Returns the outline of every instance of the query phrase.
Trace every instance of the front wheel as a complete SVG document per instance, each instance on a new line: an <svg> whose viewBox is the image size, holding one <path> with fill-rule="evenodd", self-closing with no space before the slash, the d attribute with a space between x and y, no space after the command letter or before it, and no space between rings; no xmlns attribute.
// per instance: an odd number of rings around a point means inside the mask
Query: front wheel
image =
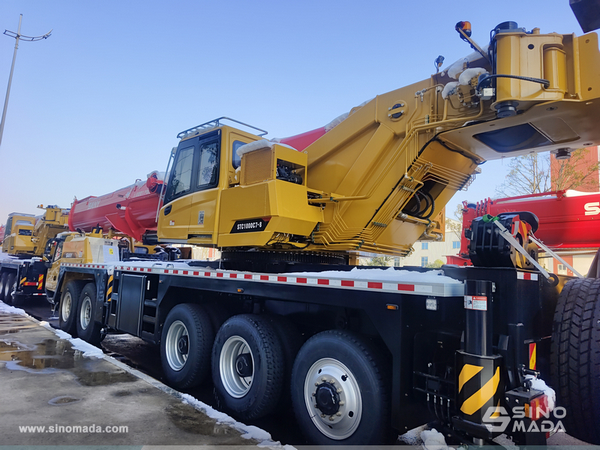
<svg viewBox="0 0 600 450"><path fill-rule="evenodd" d="M70 281L66 286L62 293L59 308L59 325L60 329L70 334L74 337L76 337L77 328L76 323L76 318L79 298L82 290L82 283L79 281Z"/></svg>
<svg viewBox="0 0 600 450"><path fill-rule="evenodd" d="M164 375L170 385L179 389L184 389L196 386L202 383L208 375L210 368L210 354L214 336L213 328L208 315L202 306L195 304L181 304L174 307L168 314L162 330L161 345L161 359Z"/></svg>
<svg viewBox="0 0 600 450"><path fill-rule="evenodd" d="M292 405L300 427L309 443L319 445L372 445L388 443L391 437L390 428L389 398L387 366L380 353L369 341L351 332L338 330L330 330L315 335L304 344L297 355L293 370L292 381Z"/></svg>
<svg viewBox="0 0 600 450"><path fill-rule="evenodd" d="M4 272L0 277L0 301L3 301L4 299L4 286L6 285L7 281L8 273Z"/></svg>
<svg viewBox="0 0 600 450"><path fill-rule="evenodd" d="M13 303L13 292L16 287L16 278L15 274L9 273L7 277L6 282L4 286L4 297L3 301L7 304L12 305Z"/></svg>
<svg viewBox="0 0 600 450"><path fill-rule="evenodd" d="M83 289L80 295L76 318L76 327L78 335L80 338L93 345L98 345L101 341L101 323L95 321L96 313L98 306L96 299L96 287L95 283L87 283Z"/></svg>

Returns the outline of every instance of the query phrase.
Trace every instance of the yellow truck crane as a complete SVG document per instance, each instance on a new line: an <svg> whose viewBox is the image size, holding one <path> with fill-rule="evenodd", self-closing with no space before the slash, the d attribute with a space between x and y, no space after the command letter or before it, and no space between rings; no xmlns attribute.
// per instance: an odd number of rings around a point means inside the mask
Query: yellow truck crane
<svg viewBox="0 0 600 450"><path fill-rule="evenodd" d="M355 109L299 153L284 144L289 141L272 142L215 121L182 132L158 222L159 241L192 243L217 247L238 255L249 249L254 258L259 250L277 251L330 252L366 251L404 256L410 252L412 244L435 224L423 216L435 217L456 192L466 186L479 165L486 160L523 155L533 151L551 151L565 156L575 149L597 141L596 120L600 107L596 100L598 85L595 35L579 38L569 35L541 34L539 28L528 33L511 21L497 26L488 48L423 81L383 94Z"/></svg>
<svg viewBox="0 0 600 450"><path fill-rule="evenodd" d="M5 230L5 235L2 245L2 252L7 253L8 257L0 261L0 299L9 304L13 303L17 304L27 297L45 295L45 286L46 266L42 258L48 242L54 238L60 233L68 230L68 215L69 211L55 206L43 206L38 206L45 211L41 217L25 214L13 213L9 215Z"/></svg>
<svg viewBox="0 0 600 450"><path fill-rule="evenodd" d="M461 441L482 445L505 433L518 445L545 444L547 432L566 430L580 439L600 445L600 383L597 356L600 352L600 280L576 280L546 273L523 248L536 220L532 214L512 214L476 221L469 236L481 245L482 267L443 266L441 271L353 268L345 264L350 253L362 250L404 256L421 236L435 237L432 219L486 160L549 150L564 158L575 148L600 144L600 58L597 35L543 34L538 28L528 31L511 21L497 25L483 49L470 39L470 24L461 22L455 28L476 52L425 80L376 97L323 129L276 142L263 139L261 129L227 125L222 118L182 132L178 147L173 151L163 203L158 214L158 241L220 247L225 257L220 261L125 261L101 264L61 264L51 301L60 306L62 327L94 343L111 330L128 333L160 346L164 378L175 388L190 388L211 377L220 408L243 420L259 419L282 408L293 411L307 441L314 444L366 445L388 443L391 436L432 420ZM512 266L512 252L524 252L532 268Z"/></svg>

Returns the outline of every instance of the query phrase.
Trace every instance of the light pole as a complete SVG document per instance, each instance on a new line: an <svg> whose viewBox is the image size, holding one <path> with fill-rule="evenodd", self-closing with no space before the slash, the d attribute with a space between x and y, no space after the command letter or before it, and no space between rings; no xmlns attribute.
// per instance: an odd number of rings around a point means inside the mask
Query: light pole
<svg viewBox="0 0 600 450"><path fill-rule="evenodd" d="M8 30L3 31L5 35L15 38L15 45L10 73L3 111L2 117L0 125L0 145L1 145L7 110L15 63L19 42L20 38L26 41L38 41L43 39L47 39L51 34L52 30L42 36L31 37L22 35L20 34L21 28L22 19L23 15L21 13L19 21L18 30L16 33Z"/></svg>

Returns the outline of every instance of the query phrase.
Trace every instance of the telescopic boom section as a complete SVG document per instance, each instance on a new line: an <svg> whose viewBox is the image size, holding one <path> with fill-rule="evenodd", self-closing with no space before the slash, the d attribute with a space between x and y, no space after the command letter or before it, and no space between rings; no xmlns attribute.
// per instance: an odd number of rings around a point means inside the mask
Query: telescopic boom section
<svg viewBox="0 0 600 450"><path fill-rule="evenodd" d="M156 230L156 212L164 183L162 175L155 171L149 174L146 180L138 181L132 185L98 197L92 196L79 200L75 200L72 205L69 217L69 227L71 231L81 230L88 233L98 226L105 231L114 230L132 237L139 241L151 239Z"/></svg>
<svg viewBox="0 0 600 450"><path fill-rule="evenodd" d="M433 229L441 224L431 222L455 193L468 185L479 164L487 160L518 156L532 152L555 151L567 156L573 149L600 144L600 100L600 58L596 33L580 36L529 32L508 21L493 30L486 57L477 52L424 81L378 96L329 126L280 142L261 140L258 136L215 122L212 127L201 126L183 136L176 153L158 224L159 241L184 242L226 248L345 252L359 250L396 255L408 255L414 242L424 236L434 237ZM305 148L301 153L287 147L284 143Z"/></svg>

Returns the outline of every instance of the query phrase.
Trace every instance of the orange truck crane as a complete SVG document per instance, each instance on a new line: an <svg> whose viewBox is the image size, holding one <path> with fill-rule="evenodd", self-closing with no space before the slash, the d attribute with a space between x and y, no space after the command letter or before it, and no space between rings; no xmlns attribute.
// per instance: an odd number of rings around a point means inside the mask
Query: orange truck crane
<svg viewBox="0 0 600 450"><path fill-rule="evenodd" d="M600 144L600 57L596 33L576 35L528 31L512 21L501 23L491 32L489 45L481 47L470 38L470 24L461 21L455 29L477 51L429 78L376 97L325 128L283 142L265 140L263 130L220 118L181 132L171 158L157 214L158 242L193 244L223 249L222 261L143 261L134 259L100 264L61 263L54 292L47 298L58 307L61 328L95 344L108 332L128 333L160 347L164 379L175 388L187 389L211 378L220 408L242 420L254 420L285 408L293 410L300 429L311 444L383 445L395 434L432 421L465 443L483 445L505 433L518 445L546 444L546 432L567 430L580 439L600 445L600 382L595 359L600 352L600 280L553 276L537 267L516 265L511 253L526 251L510 231L535 229L534 215L510 215L496 221L478 221L470 240L504 239L510 247L509 255L480 251L476 267L443 266L442 271L353 268L346 264L351 252L365 251L404 256L421 236L435 236L433 219L485 160L552 150L566 156L575 148ZM589 18L597 17L596 1L571 1L587 32Z"/></svg>

